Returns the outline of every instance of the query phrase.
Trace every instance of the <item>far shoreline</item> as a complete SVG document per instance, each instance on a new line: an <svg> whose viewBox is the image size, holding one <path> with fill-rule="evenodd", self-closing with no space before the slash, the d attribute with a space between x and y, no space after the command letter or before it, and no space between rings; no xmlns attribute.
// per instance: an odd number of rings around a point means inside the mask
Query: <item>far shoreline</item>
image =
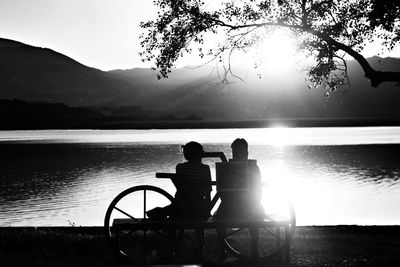
<svg viewBox="0 0 400 267"><path fill-rule="evenodd" d="M196 120L192 121L188 120L169 121L167 120L147 121L115 120L76 121L60 122L56 122L35 121L20 123L15 123L9 122L0 124L0 130L78 130L120 130L124 129L129 130L171 129L220 129L243 128L258 128L281 127L295 128L302 127L310 128L315 127L396 127L400 126L400 118L389 118L385 119L377 118L302 118L300 119L280 119L240 120L224 121L218 120L214 121L208 120Z"/></svg>

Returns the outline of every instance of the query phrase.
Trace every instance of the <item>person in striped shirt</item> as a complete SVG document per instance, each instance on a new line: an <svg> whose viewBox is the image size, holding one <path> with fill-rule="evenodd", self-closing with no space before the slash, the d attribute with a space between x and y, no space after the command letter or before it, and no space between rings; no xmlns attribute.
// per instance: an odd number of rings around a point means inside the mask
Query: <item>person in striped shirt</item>
<svg viewBox="0 0 400 267"><path fill-rule="evenodd" d="M177 164L176 169L176 177L171 179L177 189L174 200L170 205L162 208L158 207L147 212L147 216L151 219L206 219L210 216L211 204L210 191L211 193L211 175L209 166L202 163L203 148L201 144L192 141L182 146L182 151L186 162Z"/></svg>
<svg viewBox="0 0 400 267"><path fill-rule="evenodd" d="M206 219L210 216L211 202L210 194L211 190L211 175L209 166L202 163L203 146L196 142L192 141L181 147L183 152L186 162L177 164L176 169L177 177L172 180L177 189L175 196L175 203L173 203L174 208L171 216L176 218L191 219Z"/></svg>
<svg viewBox="0 0 400 267"><path fill-rule="evenodd" d="M182 151L186 162L177 164L176 169L176 178L172 178L172 181L177 189L174 200L170 205L163 208L156 208L147 212L148 218L161 219L187 219L206 220L210 216L211 204L210 191L211 193L211 175L209 166L202 163L203 148L201 144L192 141L182 146ZM204 229L198 228L200 229L196 229L197 239L197 248L195 252L198 258L202 261L203 255L202 253L204 241ZM170 230L168 234L170 236L171 246L175 246L174 242L176 235L176 230Z"/></svg>

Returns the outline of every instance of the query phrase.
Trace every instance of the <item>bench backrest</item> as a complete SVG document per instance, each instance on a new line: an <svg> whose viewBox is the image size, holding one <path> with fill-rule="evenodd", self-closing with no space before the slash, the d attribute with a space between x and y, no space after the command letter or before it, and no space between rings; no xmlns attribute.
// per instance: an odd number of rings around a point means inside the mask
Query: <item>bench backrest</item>
<svg viewBox="0 0 400 267"><path fill-rule="evenodd" d="M249 185L248 183L253 167L252 165L256 165L258 161L254 160L248 160L246 161L240 161L220 162L216 163L216 178L217 190L218 192L239 191L245 191L249 190Z"/></svg>

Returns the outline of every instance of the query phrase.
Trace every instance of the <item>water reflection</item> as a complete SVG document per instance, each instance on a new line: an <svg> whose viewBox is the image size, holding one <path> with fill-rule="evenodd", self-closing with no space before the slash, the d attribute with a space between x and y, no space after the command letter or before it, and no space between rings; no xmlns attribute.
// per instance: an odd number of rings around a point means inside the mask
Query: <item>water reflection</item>
<svg viewBox="0 0 400 267"><path fill-rule="evenodd" d="M79 225L102 225L105 211L109 203L118 193L131 186L143 184L152 184L163 188L173 194L174 189L169 180L154 178L154 172L173 172L176 164L183 160L178 144L105 143L41 144L11 144L1 143L0 148L0 159L2 163L0 173L0 225L68 225L69 221ZM265 205L281 202L277 199L289 199L294 203L299 224L400 224L400 213L396 205L400 200L400 167L397 161L400 156L400 145L316 146L276 146L260 144L254 145L250 144L250 157L257 159L266 185L264 197ZM227 143L205 143L205 149L209 151L223 151L230 157L229 139ZM213 176L215 174L214 160L207 159L205 163L211 164Z"/></svg>
<svg viewBox="0 0 400 267"><path fill-rule="evenodd" d="M270 185L292 200L296 207L299 224L398 224L400 220L397 204L400 199L399 173L400 167L396 160L400 155L400 145L371 145L369 146L307 146L269 147L268 151L261 147L256 148L260 156L264 155L261 165L264 179Z"/></svg>
<svg viewBox="0 0 400 267"><path fill-rule="evenodd" d="M100 224L106 206L116 194L128 187L145 183L157 183L154 178L154 172L159 171L173 171L174 163L181 161L181 156L174 146L115 145L77 144L20 144L16 145L6 144L0 146L0 159L2 163L2 168L0 174L0 198L1 204L0 225L30 225L32 220L42 224L48 224L65 225L68 220L83 224L90 222L96 225ZM94 209L99 212L91 217L86 214L93 213ZM81 215L86 217L83 221ZM61 211L64 215L60 216Z"/></svg>

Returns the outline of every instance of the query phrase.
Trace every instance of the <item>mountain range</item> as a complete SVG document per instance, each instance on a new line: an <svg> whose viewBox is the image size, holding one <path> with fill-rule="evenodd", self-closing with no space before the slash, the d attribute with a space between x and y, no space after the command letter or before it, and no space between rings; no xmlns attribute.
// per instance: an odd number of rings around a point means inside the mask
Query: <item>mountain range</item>
<svg viewBox="0 0 400 267"><path fill-rule="evenodd" d="M304 75L298 72L289 73L290 77L280 75L258 78L254 71L240 68L234 70L244 81L232 78L232 83L221 83L218 73L212 66L188 67L174 69L169 78L159 80L151 69L137 68L126 70L103 71L88 67L64 55L47 48L41 48L6 39L0 39L0 99L7 102L2 102L2 118L7 117L7 110L13 110L14 114L18 102L18 108L29 112L20 105L36 103L46 103L50 104L61 103L67 106L72 110L62 109L68 114L77 108L85 107L79 111L85 113L88 120L115 121L155 121L166 120L177 121L181 120L226 121L273 120L355 120L400 121L400 91L394 84L385 83L376 88L371 88L358 64L352 60L347 62L351 86L341 87L327 98L323 89L308 89ZM400 59L373 57L368 59L372 66L380 70L400 71ZM54 106L46 105L51 110Z"/></svg>

